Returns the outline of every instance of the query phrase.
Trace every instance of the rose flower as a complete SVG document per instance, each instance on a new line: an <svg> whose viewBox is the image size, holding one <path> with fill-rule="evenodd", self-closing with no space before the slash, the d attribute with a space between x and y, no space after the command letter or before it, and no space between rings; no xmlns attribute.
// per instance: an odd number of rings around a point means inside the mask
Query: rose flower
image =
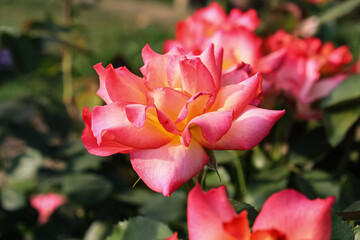
<svg viewBox="0 0 360 240"><path fill-rule="evenodd" d="M249 78L248 74L243 70L248 68L238 68L222 76L222 53L221 49L215 53L212 44L206 50L199 55L185 54L182 49L175 48L166 54L160 55L151 50L149 46L144 47L142 54L145 65L141 68L142 78L132 74L126 67L115 68L111 65L105 68L100 63L94 66L100 78L100 87L97 93L106 102L106 106L96 106L91 113L88 107L84 108L83 115L85 126L82 137L83 143L90 153L101 156L106 156L118 153L129 153L132 166L141 179L153 190L168 196L180 186L198 174L209 161L209 157L204 148L217 150L226 149L242 150L253 148L267 135L274 124L285 112L258 108L254 105L261 90L261 74L256 74Z"/></svg>

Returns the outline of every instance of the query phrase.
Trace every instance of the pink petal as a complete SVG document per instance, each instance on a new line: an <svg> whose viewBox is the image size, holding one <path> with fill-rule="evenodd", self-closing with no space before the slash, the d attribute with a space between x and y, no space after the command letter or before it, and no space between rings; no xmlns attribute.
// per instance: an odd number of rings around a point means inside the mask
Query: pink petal
<svg viewBox="0 0 360 240"><path fill-rule="evenodd" d="M171 142L157 149L145 150L135 150L130 153L131 164L139 176L145 183L148 187L157 192L163 193L164 196L168 196L183 184L199 173L209 160L208 156L202 147L196 141L192 141L188 147L183 146L180 142L179 137L175 137Z"/></svg>
<svg viewBox="0 0 360 240"><path fill-rule="evenodd" d="M245 210L238 215L229 222L224 223L224 230L235 239L238 240L249 240L250 238L250 228L249 223L247 217L247 211Z"/></svg>
<svg viewBox="0 0 360 240"><path fill-rule="evenodd" d="M275 70L279 68L284 60L287 50L284 48L277 51L271 53L263 57L255 64L256 68L256 71L263 73L263 74L268 73Z"/></svg>
<svg viewBox="0 0 360 240"><path fill-rule="evenodd" d="M87 150L92 154L100 156L107 156L112 155L118 153L127 153L134 148L126 146L115 141L113 134L106 132L102 136L101 143L98 145L97 140L94 135L91 128L92 120L90 111L88 107L83 108L83 119L85 123L85 128L81 137L84 145Z"/></svg>
<svg viewBox="0 0 360 240"><path fill-rule="evenodd" d="M202 62L206 67L209 71L214 81L214 85L216 89L219 89L220 87L220 81L222 70L221 72L222 60L218 67L214 52L214 46L213 44L209 44L209 46L202 52L200 56L199 56ZM222 54L220 51L218 54Z"/></svg>
<svg viewBox="0 0 360 240"><path fill-rule="evenodd" d="M138 128L136 127L128 120L125 107L118 103L113 103L99 107L94 107L92 115L92 124L91 128L94 136L97 140L98 145L102 144L104 134L111 134L114 141L127 146L139 149L148 149L157 148L166 144L172 139L173 135L165 131L165 130L159 122L151 120L147 117L145 122L142 127Z"/></svg>
<svg viewBox="0 0 360 240"><path fill-rule="evenodd" d="M215 91L215 85L214 80L211 74L207 68L202 62L200 58L194 57L196 58L186 59L179 62L180 66L182 81L183 90L192 96L199 92L206 92L211 93Z"/></svg>
<svg viewBox="0 0 360 240"><path fill-rule="evenodd" d="M183 93L171 88L156 88L152 90L154 91L149 91L147 97L148 95L148 100L149 104L154 104L157 108L158 109L164 112L175 122L180 112L189 99L189 97Z"/></svg>
<svg viewBox="0 0 360 240"><path fill-rule="evenodd" d="M176 231L173 235L163 240L178 240L178 234Z"/></svg>
<svg viewBox="0 0 360 240"><path fill-rule="evenodd" d="M325 199L321 199L309 200L302 194L294 190L287 189L274 194L265 202L261 211L257 217L253 226L253 231L271 229L277 230L285 234L287 239L296 240L310 239L323 240L329 240L331 235L331 209L335 201L335 197L329 197Z"/></svg>
<svg viewBox="0 0 360 240"><path fill-rule="evenodd" d="M187 147L190 143L191 139L190 129L192 134L202 135L206 141L212 146L223 137L230 128L232 123L233 115L233 111L217 111L215 112L209 112L196 117L191 120L186 127L183 132L182 139L183 144ZM194 131L191 129L194 128Z"/></svg>
<svg viewBox="0 0 360 240"><path fill-rule="evenodd" d="M142 57L145 64L149 59L150 59L157 56L159 56L161 55L152 50L150 46L147 43L142 50Z"/></svg>
<svg viewBox="0 0 360 240"><path fill-rule="evenodd" d="M159 122L160 123L161 123L165 130L171 133L178 135L180 134L178 129L172 119L170 119L168 115L164 112L159 109L157 109L155 105L152 104L148 106L137 104L129 104L125 106L125 108L126 114L128 119L135 127L140 128L145 124L146 118L149 115L156 119L157 118Z"/></svg>
<svg viewBox="0 0 360 240"><path fill-rule="evenodd" d="M199 18L215 25L220 25L225 21L227 17L225 12L221 6L217 3L216 2L212 2L209 6L210 7L202 8L194 13L193 18Z"/></svg>
<svg viewBox="0 0 360 240"><path fill-rule="evenodd" d="M318 99L323 98L327 96L343 81L347 78L347 74L339 74L328 78L322 79L314 84L308 95L308 102L312 102Z"/></svg>
<svg viewBox="0 0 360 240"><path fill-rule="evenodd" d="M210 111L219 111L234 110L234 118L236 118L248 105L252 100L258 96L258 92L259 86L261 89L261 82L262 78L261 74L257 73L257 74L237 84L226 86L221 88L218 93L216 99L214 103L210 109Z"/></svg>
<svg viewBox="0 0 360 240"><path fill-rule="evenodd" d="M129 103L135 103L146 104L146 96L145 94L147 90L144 84L144 80L141 78L131 73L126 67L122 67L115 69L110 65L105 69L99 64L94 67L98 71L100 78L100 88L98 92L99 96L106 98L106 103L116 102L120 102L124 104Z"/></svg>
<svg viewBox="0 0 360 240"><path fill-rule="evenodd" d="M238 27L244 27L251 31L254 31L260 24L260 20L257 15L257 12L253 9L251 9L244 13L239 10L240 9L235 8L233 9L232 9L229 15L229 22L230 22Z"/></svg>
<svg viewBox="0 0 360 240"><path fill-rule="evenodd" d="M230 221L237 216L227 197L225 185L215 189L212 189L205 193L202 191L199 184L190 191L188 198L188 205L187 214L188 222L189 240L212 240L225 239L223 235L228 235L224 230L223 224Z"/></svg>
<svg viewBox="0 0 360 240"><path fill-rule="evenodd" d="M249 78L249 75L252 71L252 67L248 64L246 64L242 62L242 63L237 64L236 67L229 71L228 71L222 75L221 82L221 86L226 86L230 85L237 84Z"/></svg>
<svg viewBox="0 0 360 240"><path fill-rule="evenodd" d="M108 104L112 102L112 101L110 98L106 89L106 85L105 80L108 73L108 72L102 65L102 63L97 63L99 64L94 65L94 68L99 76L100 84L99 90L97 92L98 95Z"/></svg>
<svg viewBox="0 0 360 240"><path fill-rule="evenodd" d="M251 234L251 240L290 240L292 239L287 239L285 235L282 233L276 230L272 229L268 230L260 230L256 231Z"/></svg>
<svg viewBox="0 0 360 240"><path fill-rule="evenodd" d="M217 142L213 146L204 139L199 139L199 134L193 135L200 144L204 146L212 149L225 150L240 150L251 149L257 145L267 135L268 135L272 127L284 114L285 110L280 111L276 110L268 110L255 107L249 105L239 117L233 121L231 127L227 133Z"/></svg>
<svg viewBox="0 0 360 240"><path fill-rule="evenodd" d="M181 110L179 114L175 123L179 123L186 119L186 120L190 120L196 116L205 112L208 103L211 96L209 93L207 93L199 92L193 96L189 99ZM187 122L189 121L184 121Z"/></svg>

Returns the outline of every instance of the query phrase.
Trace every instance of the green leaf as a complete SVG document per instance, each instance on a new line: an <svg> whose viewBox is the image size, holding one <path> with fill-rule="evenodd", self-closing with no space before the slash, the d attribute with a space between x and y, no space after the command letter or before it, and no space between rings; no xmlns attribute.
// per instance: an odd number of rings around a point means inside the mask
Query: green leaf
<svg viewBox="0 0 360 240"><path fill-rule="evenodd" d="M331 94L323 100L322 105L323 108L330 108L339 106L344 104L348 104L352 102L356 101L360 99L360 74L356 75L352 75L349 77L338 86L335 90L331 92Z"/></svg>
<svg viewBox="0 0 360 240"><path fill-rule="evenodd" d="M168 226L158 221L143 217L138 217L125 221L121 222L116 226L115 226L112 234L106 240L133 240L137 239L146 240L162 240L166 238L171 236L173 233Z"/></svg>
<svg viewBox="0 0 360 240"><path fill-rule="evenodd" d="M63 192L68 196L70 200L85 205L90 205L99 203L103 200L109 195L112 190L112 184L108 181L102 177L94 174L76 174L70 175L65 177L64 179Z"/></svg>
<svg viewBox="0 0 360 240"><path fill-rule="evenodd" d="M334 146L338 145L345 137L345 135L351 126L357 121L360 116L360 104L351 106L337 110L331 110L325 111L324 116L324 122L326 130L327 130L328 140L331 145Z"/></svg>
<svg viewBox="0 0 360 240"><path fill-rule="evenodd" d="M229 163L233 161L238 158L238 155L236 151L232 150L215 150L213 151L216 159L219 164Z"/></svg>
<svg viewBox="0 0 360 240"><path fill-rule="evenodd" d="M2 207L6 210L11 211L15 211L20 209L24 207L26 203L26 198L23 192L13 188L4 188L2 189L1 190L1 201Z"/></svg>
<svg viewBox="0 0 360 240"><path fill-rule="evenodd" d="M166 223L180 219L186 215L186 205L187 197L185 193L181 191L176 191L169 197L165 197L160 194L155 194L153 198L146 202L146 204L139 209L139 213L152 219L158 220Z"/></svg>
<svg viewBox="0 0 360 240"><path fill-rule="evenodd" d="M246 210L248 214L248 219L250 226L252 226L258 214L258 211L252 206L251 205L244 202L237 201L232 199L230 199L230 202L234 208L237 213L240 213L241 211Z"/></svg>
<svg viewBox="0 0 360 240"><path fill-rule="evenodd" d="M332 213L332 217L331 240L352 240L354 239L354 235L352 229L349 224L348 224L341 219L333 210Z"/></svg>
<svg viewBox="0 0 360 240"><path fill-rule="evenodd" d="M344 16L352 11L354 11L360 4L360 0L348 0L346 1L341 3L337 5L336 5L324 13L320 18L320 22L324 23L327 22L336 20L336 19L341 17Z"/></svg>
<svg viewBox="0 0 360 240"><path fill-rule="evenodd" d="M340 206L340 209L344 209L360 198L360 193L359 189L360 183L359 179L354 175L352 173L348 172L342 176L340 188L340 193L338 201Z"/></svg>
<svg viewBox="0 0 360 240"><path fill-rule="evenodd" d="M12 160L10 167L6 170L6 173L8 177L19 180L27 180L35 177L37 171L41 166L43 162L43 158L40 152L34 149L28 148L25 153L19 156Z"/></svg>
<svg viewBox="0 0 360 240"><path fill-rule="evenodd" d="M107 223L96 221L92 223L86 232L84 238L84 240L98 240L105 239L106 236L110 233L110 229Z"/></svg>
<svg viewBox="0 0 360 240"><path fill-rule="evenodd" d="M285 166L281 166L276 168L270 169L266 171L262 171L260 174L256 175L254 179L248 182L247 187L247 191L243 201L250 204L256 208L256 209L260 209L268 197L274 193L286 188L288 184L288 179L290 172Z"/></svg>

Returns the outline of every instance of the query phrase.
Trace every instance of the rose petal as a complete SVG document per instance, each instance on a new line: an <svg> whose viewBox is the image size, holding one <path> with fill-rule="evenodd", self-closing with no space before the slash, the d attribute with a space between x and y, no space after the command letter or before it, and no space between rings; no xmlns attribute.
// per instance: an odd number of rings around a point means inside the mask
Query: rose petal
<svg viewBox="0 0 360 240"><path fill-rule="evenodd" d="M94 68L99 76L100 84L100 86L97 92L97 93L107 104L112 103L112 100L110 98L106 89L106 85L105 80L108 73L108 72L102 65L102 63L99 63L95 65L94 64Z"/></svg>
<svg viewBox="0 0 360 240"><path fill-rule="evenodd" d="M285 234L287 239L296 240L308 239L325 240L329 240L331 235L331 209L335 201L335 197L329 197L325 199L320 199L310 200L302 194L294 190L289 189L273 194L265 203L261 211L257 217L253 226L253 231L270 229L274 229Z"/></svg>
<svg viewBox="0 0 360 240"><path fill-rule="evenodd" d="M167 132L158 121L151 120L147 117L145 122L141 128L135 127L127 118L125 107L118 103L113 103L99 107L94 107L92 115L92 124L91 128L97 140L98 144L101 144L103 140L103 134L106 133L113 134L114 139L113 140L121 144L138 149L146 149L157 148L168 143L174 135Z"/></svg>
<svg viewBox="0 0 360 240"><path fill-rule="evenodd" d="M181 72L182 81L182 85L185 92L186 92L192 96L199 92L205 92L212 93L216 91L213 77L207 68L202 62L200 58L194 57L195 58L181 60L179 63Z"/></svg>
<svg viewBox="0 0 360 240"><path fill-rule="evenodd" d="M226 86L221 88L218 93L216 99L214 103L210 109L210 111L219 111L234 110L234 118L236 118L247 106L252 100L258 96L258 90L261 86L262 75L258 73L251 77L237 84Z"/></svg>
<svg viewBox="0 0 360 240"><path fill-rule="evenodd" d="M229 222L224 223L224 229L228 234L232 236L237 240L249 240L250 238L250 228L249 223L247 217L247 211L245 210L238 215ZM262 239L263 240L266 238Z"/></svg>
<svg viewBox="0 0 360 240"><path fill-rule="evenodd" d="M208 148L220 150L242 150L251 149L257 145L266 135L268 135L272 127L284 114L285 110L280 111L276 110L268 110L255 107L249 105L244 111L237 119L233 120L231 127L222 138L213 145L209 144L205 139L199 138L200 134L196 132L199 129L195 129L193 133L192 131L192 136L202 145Z"/></svg>
<svg viewBox="0 0 360 240"><path fill-rule="evenodd" d="M224 231L223 224L225 222L230 222L237 215L230 203L227 196L225 185L215 189L212 189L205 193L202 191L199 184L190 191L188 198L188 207L187 212L189 236L189 239L194 240L203 240L234 239Z"/></svg>
<svg viewBox="0 0 360 240"><path fill-rule="evenodd" d="M97 145L97 139L95 138L93 133L91 129L92 120L90 111L88 107L83 108L83 119L85 123L85 128L82 135L82 140L85 147L89 152L89 153L100 156L107 156L118 153L127 153L134 148L127 146L126 146L115 141L114 142L114 137L111 133L106 132L103 134L101 143Z"/></svg>
<svg viewBox="0 0 360 240"><path fill-rule="evenodd" d="M135 103L146 104L146 88L144 84L144 80L133 74L125 67L122 67L115 69L110 65L105 69L99 64L93 66L97 71L100 77L100 87L98 91L98 95L102 97L107 104L114 102L120 102L124 104L129 103Z"/></svg>
<svg viewBox="0 0 360 240"><path fill-rule="evenodd" d="M308 95L308 99L307 97L308 102L312 102L318 99L325 97L329 94L343 81L347 78L347 74L338 74L336 75L328 78L322 79L314 84Z"/></svg>
<svg viewBox="0 0 360 240"><path fill-rule="evenodd" d="M179 187L200 172L201 169L206 165L209 160L208 156L202 147L196 141L192 141L188 147L183 146L180 142L180 137L175 137L171 142L157 149L145 150L133 150L130 154L131 163L134 169L147 186L153 190L164 194L164 196L169 196Z"/></svg>
<svg viewBox="0 0 360 240"><path fill-rule="evenodd" d="M232 123L233 115L233 111L217 111L215 112L209 112L196 117L191 120L185 128L182 135L182 143L186 146L190 145L191 137L190 131L192 128L199 129L196 131L191 131L191 133L201 134L208 143L212 146L223 137L226 132L230 129ZM193 137L197 138L196 136Z"/></svg>

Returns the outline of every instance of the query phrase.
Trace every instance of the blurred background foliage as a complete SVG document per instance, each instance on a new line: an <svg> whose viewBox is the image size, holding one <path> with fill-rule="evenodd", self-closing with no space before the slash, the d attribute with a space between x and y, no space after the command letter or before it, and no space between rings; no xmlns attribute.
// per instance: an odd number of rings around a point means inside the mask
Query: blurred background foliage
<svg viewBox="0 0 360 240"><path fill-rule="evenodd" d="M81 113L82 107L100 105L102 101L96 94L98 86L98 78L92 66L99 62L117 67L126 65L131 71L139 75L142 64L141 50L146 43L159 53L166 38L174 38L175 23L189 16L195 9L207 5L208 1L172 0L14 0L0 0L0 239L87 239L163 239L176 230L180 238L187 239L186 220L186 198L192 184L183 186L168 199L148 189L141 181L131 188L138 178L132 169L127 155L116 155L109 157L91 156L84 148L80 138L83 127ZM335 195L337 199L333 216L333 239L349 240L354 238L353 229L360 221L360 75L353 75L339 86L331 95L318 103L325 113L322 121L306 121L296 119L286 101L278 100L277 109L285 108L287 113L274 127L270 135L251 151L216 151L215 155L218 162L218 173L206 168L203 173L203 183L207 189L225 184L237 212L247 208L251 224L264 202L271 194L285 188L294 188L311 198ZM222 0L218 2L228 10L234 7L244 9L255 8L263 22L257 31L260 36L266 36L281 28L304 35L310 33L302 28L306 22L312 21L316 23L310 34L338 45L349 44L355 62L360 56L360 0L335 0L317 5L301 0L286 1L282 0ZM56 192L66 196L67 202L55 211L48 222L42 225L37 223L38 212L28 204L30 196L49 192ZM359 226L354 229L360 239Z"/></svg>

